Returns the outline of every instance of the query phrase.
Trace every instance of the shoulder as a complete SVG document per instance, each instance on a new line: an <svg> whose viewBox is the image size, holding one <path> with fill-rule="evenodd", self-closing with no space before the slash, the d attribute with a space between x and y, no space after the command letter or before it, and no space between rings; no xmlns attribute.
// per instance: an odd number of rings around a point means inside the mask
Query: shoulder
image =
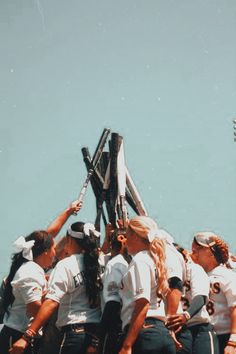
<svg viewBox="0 0 236 354"><path fill-rule="evenodd" d="M128 266L128 263L127 262L122 255L120 255L120 254L116 256L109 260L107 264L108 265L112 266L118 264L122 264Z"/></svg>
<svg viewBox="0 0 236 354"><path fill-rule="evenodd" d="M211 279L216 279L222 283L227 283L236 282L236 273L230 269L222 265L221 265L217 267L207 274L209 275Z"/></svg>
<svg viewBox="0 0 236 354"><path fill-rule="evenodd" d="M27 261L29 262L25 262L17 271L15 276L15 280L22 278L28 277L32 277L40 275L44 276L44 271L42 267L41 267L36 263L32 261Z"/></svg>
<svg viewBox="0 0 236 354"><path fill-rule="evenodd" d="M185 262L183 257L180 253L180 252L176 250L174 246L172 245L167 244L166 247L166 262L168 266L182 268L182 269L186 267Z"/></svg>
<svg viewBox="0 0 236 354"><path fill-rule="evenodd" d="M189 260L186 264L187 269L188 269L193 272L201 273L207 276L207 274L202 267L203 266L198 265L200 264L195 263L191 260Z"/></svg>
<svg viewBox="0 0 236 354"><path fill-rule="evenodd" d="M32 261L27 261L29 262L24 263L17 271L13 280L11 283L14 286L21 286L25 283L31 282L32 281L36 281L42 283L46 282L45 281L45 274L43 268L42 268L36 263Z"/></svg>
<svg viewBox="0 0 236 354"><path fill-rule="evenodd" d="M79 265L82 261L83 256L81 255L76 254L72 255L63 259L56 264L55 269L60 269L60 270L64 269L69 271L75 267L78 267L78 263Z"/></svg>
<svg viewBox="0 0 236 354"><path fill-rule="evenodd" d="M208 287L210 284L210 279L208 275L205 271L200 265L195 263L191 260L190 260L186 263L186 267L187 279L188 280L197 287L202 286L208 284Z"/></svg>
<svg viewBox="0 0 236 354"><path fill-rule="evenodd" d="M140 251L142 252L138 252L132 259L130 266L135 265L145 265L151 267L154 265L154 262L149 252L147 251Z"/></svg>
<svg viewBox="0 0 236 354"><path fill-rule="evenodd" d="M98 261L101 267L105 267L111 258L111 254L109 252L108 254L100 253L99 256Z"/></svg>

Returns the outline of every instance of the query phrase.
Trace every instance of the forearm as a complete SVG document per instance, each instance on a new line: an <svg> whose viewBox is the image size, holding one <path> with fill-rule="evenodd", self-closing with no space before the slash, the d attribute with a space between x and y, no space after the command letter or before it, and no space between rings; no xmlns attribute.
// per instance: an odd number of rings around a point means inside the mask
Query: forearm
<svg viewBox="0 0 236 354"><path fill-rule="evenodd" d="M170 289L170 290L166 297L167 304L166 305L166 312L167 316L176 314L179 304L181 297L182 294L180 290L176 289Z"/></svg>
<svg viewBox="0 0 236 354"><path fill-rule="evenodd" d="M132 348L133 345L136 340L141 329L144 323L149 306L149 302L145 299L143 298L136 301L134 311L130 322L129 329L123 344L123 348Z"/></svg>
<svg viewBox="0 0 236 354"><path fill-rule="evenodd" d="M27 304L26 310L27 308L27 313L29 316L30 317L35 317L39 310L42 304L42 302L41 301L37 301Z"/></svg>
<svg viewBox="0 0 236 354"><path fill-rule="evenodd" d="M13 344L9 351L10 354L20 354L24 352L29 344L30 344L37 334L38 330L45 324L59 304L52 300L48 299L43 304L37 314L35 318L31 324L27 329L21 338L20 338L14 343Z"/></svg>
<svg viewBox="0 0 236 354"><path fill-rule="evenodd" d="M74 202L60 214L56 218L48 227L47 229L48 233L49 233L54 237L57 235L65 223L72 214L78 212L82 206L82 204L77 201L74 201Z"/></svg>
<svg viewBox="0 0 236 354"><path fill-rule="evenodd" d="M198 295L194 297L187 311L189 313L190 317L192 317L199 312L204 305L205 305L206 301L206 296L200 295Z"/></svg>
<svg viewBox="0 0 236 354"><path fill-rule="evenodd" d="M55 310L59 305L59 303L50 299L46 299L43 303L38 312L36 316L32 322L29 328L31 330L37 333L40 328L45 324L52 315Z"/></svg>
<svg viewBox="0 0 236 354"><path fill-rule="evenodd" d="M168 317L166 324L169 330L179 331L183 325L187 323L187 321L197 313L204 305L206 301L206 296L200 295L196 295L193 299L188 309L182 313L178 314L174 314Z"/></svg>

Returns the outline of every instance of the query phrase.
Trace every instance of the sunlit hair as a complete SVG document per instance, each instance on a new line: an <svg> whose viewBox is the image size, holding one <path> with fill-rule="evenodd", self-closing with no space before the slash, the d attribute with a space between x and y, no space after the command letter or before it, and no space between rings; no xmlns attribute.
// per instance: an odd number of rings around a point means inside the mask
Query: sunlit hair
<svg viewBox="0 0 236 354"><path fill-rule="evenodd" d="M169 289L168 284L167 275L167 271L165 263L166 258L165 247L165 241L161 240L157 237L150 242L148 238L148 234L149 234L151 230L158 230L157 225L155 221L149 217L145 216L138 216L130 220L128 227L132 231L138 236L142 238L145 242L149 243L149 251L153 259L156 266L158 278L158 287L157 292L161 294L163 297L167 295Z"/></svg>
<svg viewBox="0 0 236 354"><path fill-rule="evenodd" d="M223 240L218 236L214 236L213 235L212 240L215 241L214 249L215 249L214 255L219 264L220 263L224 264L228 262L229 256L229 248L225 241Z"/></svg>

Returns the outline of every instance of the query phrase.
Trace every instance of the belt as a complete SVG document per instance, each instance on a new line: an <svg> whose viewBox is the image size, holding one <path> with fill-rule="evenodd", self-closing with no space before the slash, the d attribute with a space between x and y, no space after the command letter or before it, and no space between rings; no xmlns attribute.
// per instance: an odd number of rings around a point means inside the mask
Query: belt
<svg viewBox="0 0 236 354"><path fill-rule="evenodd" d="M152 325L152 324L154 325L159 322L160 324L161 322L164 326L164 322L160 319L152 317L147 317L146 319L145 317L144 324L148 325ZM127 332L129 328L130 324L128 324L124 327L123 332Z"/></svg>
<svg viewBox="0 0 236 354"><path fill-rule="evenodd" d="M96 323L76 323L74 324L69 324L62 327L61 329L63 333L71 331L78 333L82 333L86 331L96 332L96 331L98 324Z"/></svg>

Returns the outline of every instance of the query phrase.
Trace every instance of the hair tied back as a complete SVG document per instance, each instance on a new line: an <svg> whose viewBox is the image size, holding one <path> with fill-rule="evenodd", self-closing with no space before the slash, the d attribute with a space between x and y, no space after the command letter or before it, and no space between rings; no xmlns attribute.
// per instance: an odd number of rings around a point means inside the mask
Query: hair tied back
<svg viewBox="0 0 236 354"><path fill-rule="evenodd" d="M26 241L24 237L22 236L20 236L13 244L15 251L15 253L19 253L22 252L23 259L24 258L28 260L31 261L33 260L32 246L33 247L35 243L35 240Z"/></svg>

